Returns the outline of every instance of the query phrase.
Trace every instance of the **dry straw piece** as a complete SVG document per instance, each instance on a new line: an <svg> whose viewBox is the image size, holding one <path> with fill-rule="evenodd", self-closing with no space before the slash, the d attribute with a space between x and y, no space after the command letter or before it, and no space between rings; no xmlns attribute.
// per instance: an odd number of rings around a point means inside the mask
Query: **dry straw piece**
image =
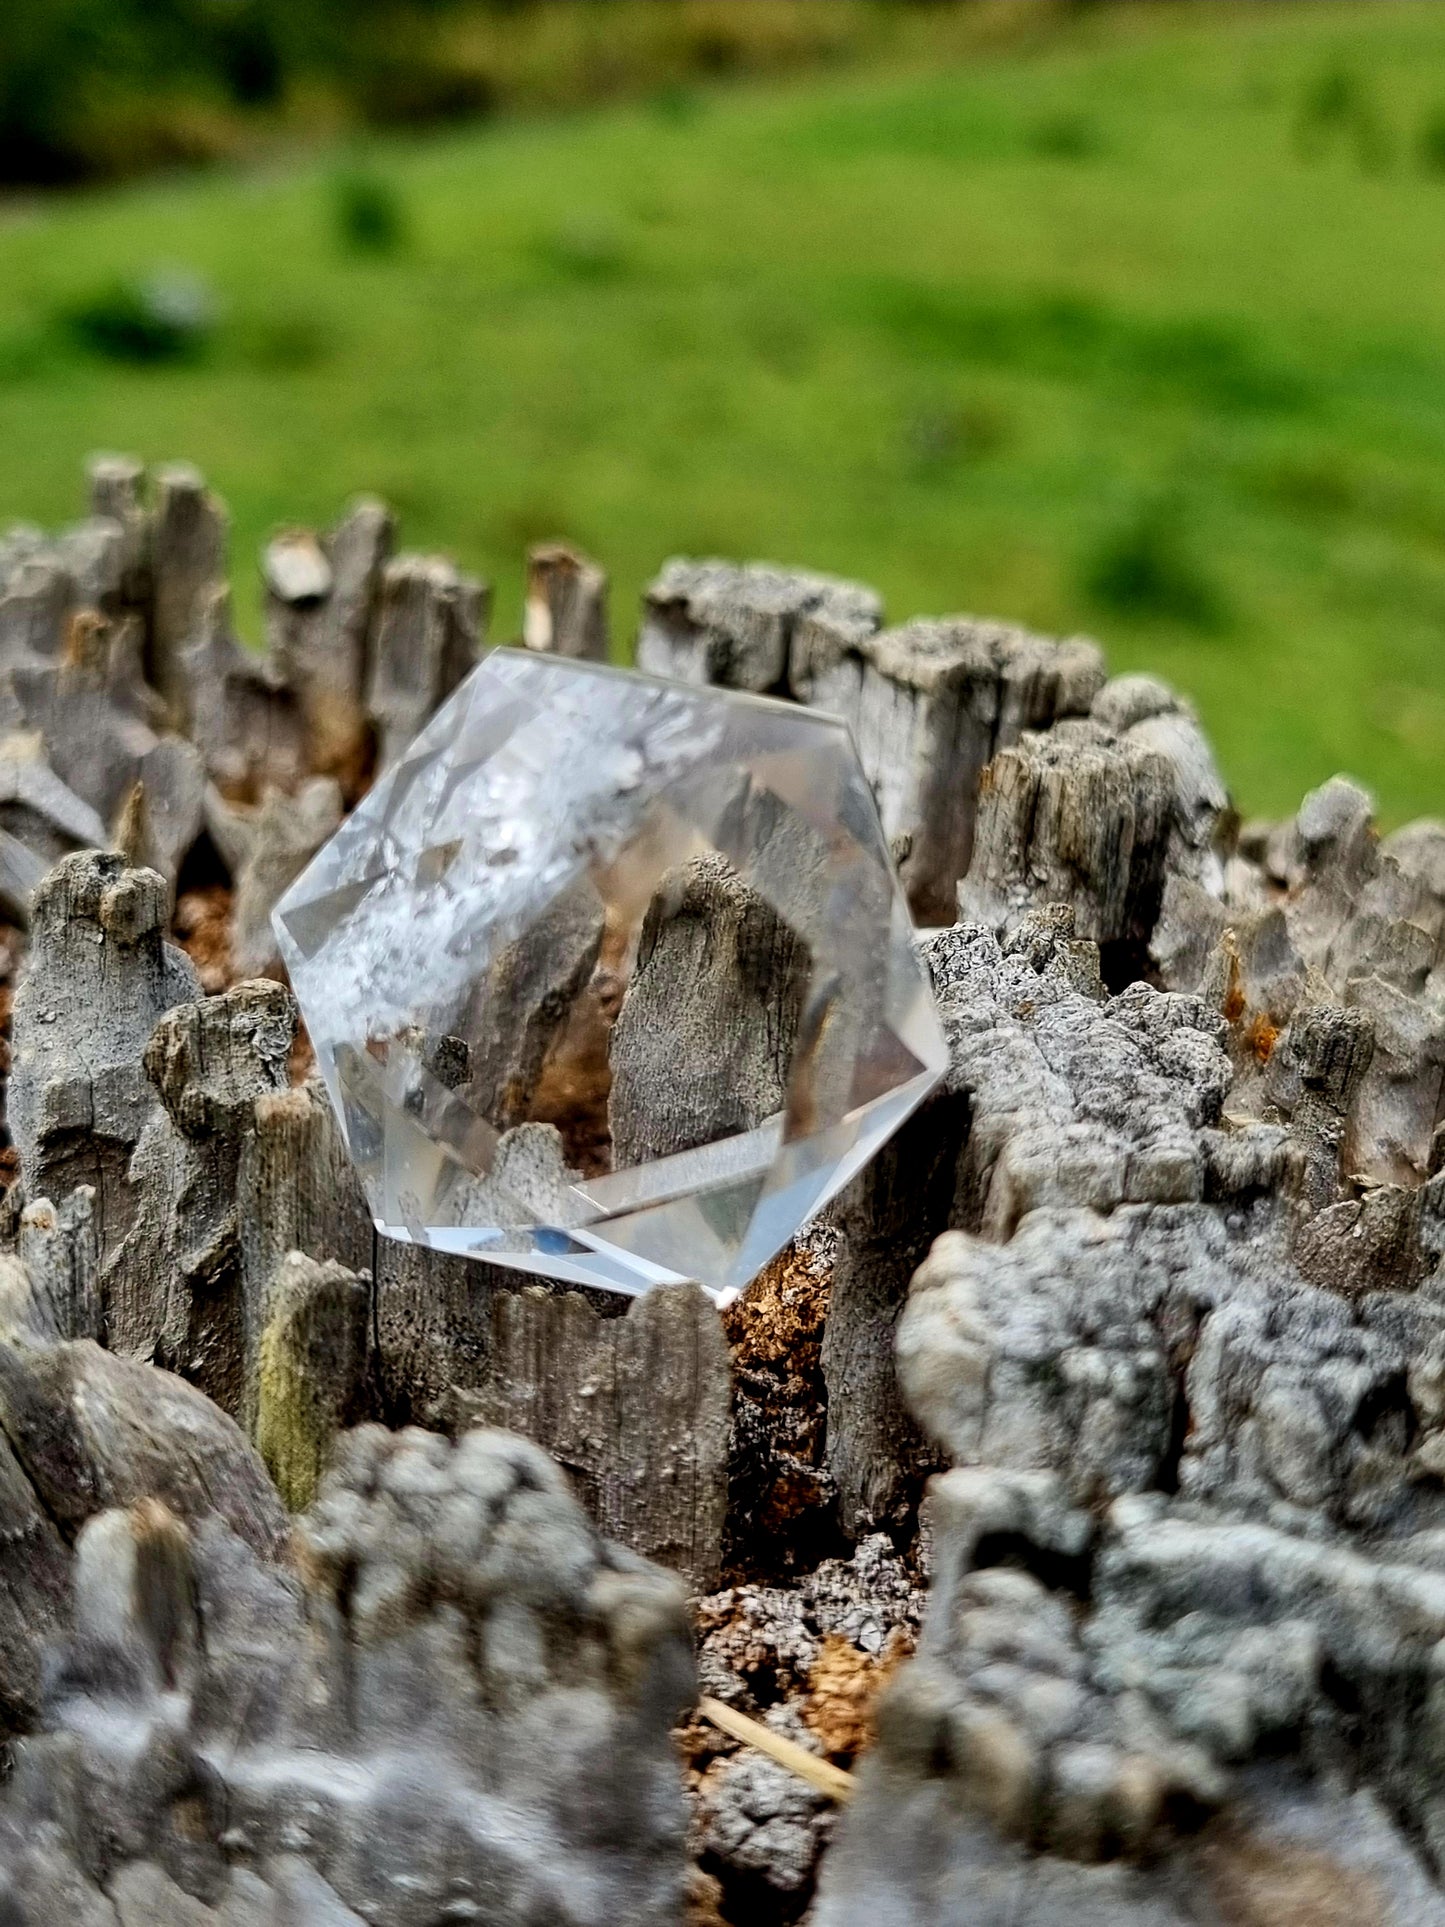
<svg viewBox="0 0 1445 1927"><path fill-rule="evenodd" d="M834 1800L845 1802L853 1796L855 1784L851 1774L812 1754L796 1743L776 1733L761 1723L710 1696L703 1696L698 1703L698 1711L714 1725L742 1743L764 1753Z"/></svg>

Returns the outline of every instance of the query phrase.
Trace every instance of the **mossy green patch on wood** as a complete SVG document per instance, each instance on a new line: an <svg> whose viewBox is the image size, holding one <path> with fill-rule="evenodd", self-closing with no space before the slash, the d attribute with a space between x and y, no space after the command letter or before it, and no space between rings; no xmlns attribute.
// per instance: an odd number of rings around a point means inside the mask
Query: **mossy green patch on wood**
<svg viewBox="0 0 1445 1927"><path fill-rule="evenodd" d="M318 1263L293 1251L282 1263L270 1293L259 1347L255 1403L255 1443L289 1511L303 1511L314 1498L337 1432L353 1418L367 1363L371 1296L369 1282L335 1263Z"/></svg>

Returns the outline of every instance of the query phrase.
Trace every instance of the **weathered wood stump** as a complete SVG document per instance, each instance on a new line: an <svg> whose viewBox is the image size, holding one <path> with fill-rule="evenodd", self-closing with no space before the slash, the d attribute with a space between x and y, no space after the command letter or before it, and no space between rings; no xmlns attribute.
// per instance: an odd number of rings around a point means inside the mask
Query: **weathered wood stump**
<svg viewBox="0 0 1445 1927"><path fill-rule="evenodd" d="M1240 827L1193 713L1153 678L1106 679L1098 648L963 617L884 630L878 597L856 584L762 565L672 562L649 591L638 655L647 668L824 706L848 718L919 916L951 1059L934 1097L725 1321L694 1285L616 1301L378 1237L280 976L267 919L279 891L462 676L478 649L486 592L446 562L394 554L389 513L361 503L327 537L289 530L266 549L268 654L251 656L229 629L224 511L194 471L96 461L88 520L64 536L0 539L0 894L20 972L5 1085L15 1178L0 1210L0 1722L14 1769L0 1784L0 1919L90 1927L676 1920L686 1877L685 1809L666 1730L693 1692L681 1598L692 1588L705 1690L861 1776L833 1846L822 1794L708 1728L684 1733L712 1918L799 1917L834 1927L963 1919L1445 1922L1435 1678L1445 1625L1445 828L1425 822L1379 837L1366 793L1335 778L1285 823ZM495 964L523 1019L489 1051L443 1033L416 1041L429 1076L499 1130L652 1158L776 1116L804 1015L807 947L722 863L676 869L646 908L635 967L614 979L599 899L583 889ZM585 557L557 546L532 555L526 643L592 661L605 655L604 577ZM557 1076L557 1045L586 1006L586 1078ZM781 819L769 861L803 860Z"/></svg>

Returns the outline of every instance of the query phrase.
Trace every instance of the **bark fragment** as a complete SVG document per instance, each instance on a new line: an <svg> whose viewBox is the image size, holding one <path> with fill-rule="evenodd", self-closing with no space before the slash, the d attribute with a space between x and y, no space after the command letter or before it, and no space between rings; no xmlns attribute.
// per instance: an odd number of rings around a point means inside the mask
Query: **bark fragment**
<svg viewBox="0 0 1445 1927"><path fill-rule="evenodd" d="M228 591L221 585L203 600L190 641L181 652L178 671L187 730L201 753L208 776L222 798L234 803L254 803L269 787L290 794L307 773L305 720L299 702L273 663L254 657L242 649L232 632Z"/></svg>
<svg viewBox="0 0 1445 1927"><path fill-rule="evenodd" d="M213 798L209 818L213 839L223 847L234 878L232 953L234 970L242 976L282 976L282 969L270 915L283 893L339 827L343 816L342 790L333 776L318 776L304 782L293 797L268 787L255 811L228 809Z"/></svg>
<svg viewBox="0 0 1445 1927"><path fill-rule="evenodd" d="M1034 908L1057 902L1073 906L1078 934L1116 952L1128 980L1159 919L1167 879L1202 887L1207 897L1219 896L1224 876L1220 845L1231 825L1227 796L1197 721L1185 704L1152 678L1130 675L1091 689L1089 715L1020 738L982 772L975 846L959 894L960 914L1005 930Z"/></svg>
<svg viewBox="0 0 1445 1927"><path fill-rule="evenodd" d="M727 1490L730 1372L726 1343L710 1299L696 1286L661 1287L630 1303L624 1316L602 1317L587 1295L513 1283L470 1262L384 1242L376 1248L378 1365L388 1411L447 1429L478 1422L515 1429L542 1446L573 1473L592 1513L609 1535L704 1587L720 1573Z"/></svg>

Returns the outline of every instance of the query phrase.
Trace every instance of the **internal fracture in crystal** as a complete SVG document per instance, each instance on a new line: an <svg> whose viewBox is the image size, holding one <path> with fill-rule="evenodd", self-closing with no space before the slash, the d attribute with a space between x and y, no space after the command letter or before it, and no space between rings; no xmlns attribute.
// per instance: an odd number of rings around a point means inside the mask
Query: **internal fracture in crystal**
<svg viewBox="0 0 1445 1927"><path fill-rule="evenodd" d="M323 1075L381 1232L396 1238L623 1292L694 1278L721 1300L734 1295L864 1163L933 1086L947 1060L937 1016L873 800L844 723L811 709L522 651L497 650L478 666L278 904L274 924Z"/></svg>

